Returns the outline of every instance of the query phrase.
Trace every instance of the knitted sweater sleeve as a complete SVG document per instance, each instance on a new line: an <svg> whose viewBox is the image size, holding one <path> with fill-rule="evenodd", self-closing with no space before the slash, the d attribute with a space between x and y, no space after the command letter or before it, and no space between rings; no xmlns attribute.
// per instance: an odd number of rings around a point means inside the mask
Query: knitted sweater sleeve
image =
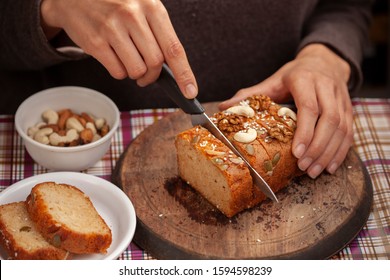
<svg viewBox="0 0 390 280"><path fill-rule="evenodd" d="M41 27L40 16L40 8L41 0L0 0L0 69L15 70L38 70L59 63L84 57L83 54L75 52L62 52L55 48L48 42L44 33Z"/></svg>
<svg viewBox="0 0 390 280"><path fill-rule="evenodd" d="M298 51L310 43L322 43L329 47L349 63L351 67L351 76L349 82L349 89L352 93L359 88L363 79L361 69L361 62L363 55L364 44L368 41L367 37L369 24L371 16L371 10L372 0L323 0L318 3L315 11L305 25L304 36L299 47Z"/></svg>

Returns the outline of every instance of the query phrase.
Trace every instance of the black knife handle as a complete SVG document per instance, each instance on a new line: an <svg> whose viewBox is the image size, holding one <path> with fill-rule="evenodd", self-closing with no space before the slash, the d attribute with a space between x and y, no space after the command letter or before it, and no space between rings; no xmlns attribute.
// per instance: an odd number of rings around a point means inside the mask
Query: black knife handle
<svg viewBox="0 0 390 280"><path fill-rule="evenodd" d="M187 99L181 92L175 80L171 71L168 66L164 62L160 76L156 82L177 106L181 108L185 113L190 114L199 114L204 113L204 109L196 98L192 99Z"/></svg>

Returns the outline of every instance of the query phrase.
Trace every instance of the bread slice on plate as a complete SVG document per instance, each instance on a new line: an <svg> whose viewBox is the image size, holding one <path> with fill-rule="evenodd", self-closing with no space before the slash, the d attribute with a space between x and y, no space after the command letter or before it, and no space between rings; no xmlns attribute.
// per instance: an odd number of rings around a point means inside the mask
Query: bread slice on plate
<svg viewBox="0 0 390 280"><path fill-rule="evenodd" d="M54 182L45 182L35 185L26 200L27 210L31 218L35 223L41 234L53 245L76 254L106 253L112 241L112 235L111 230L95 208L89 197L76 187L65 184L58 184Z"/></svg>
<svg viewBox="0 0 390 280"><path fill-rule="evenodd" d="M24 260L46 260L67 259L70 255L67 251L56 247L47 242L39 232L33 222L30 218L26 209L25 202L15 202L3 205L0 206L0 241L3 247L7 252L9 256L9 259Z"/></svg>

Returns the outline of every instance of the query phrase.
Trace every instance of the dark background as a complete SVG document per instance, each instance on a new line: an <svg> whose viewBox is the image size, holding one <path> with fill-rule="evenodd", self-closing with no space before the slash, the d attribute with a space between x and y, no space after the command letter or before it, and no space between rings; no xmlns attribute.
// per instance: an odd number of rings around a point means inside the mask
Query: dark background
<svg viewBox="0 0 390 280"><path fill-rule="evenodd" d="M389 19L390 15L389 8L389 4L390 0L376 0L373 6L373 18L370 30L370 35L363 62L362 67L364 78L364 83L362 89L357 95L367 97L386 97L390 98L390 23Z"/></svg>

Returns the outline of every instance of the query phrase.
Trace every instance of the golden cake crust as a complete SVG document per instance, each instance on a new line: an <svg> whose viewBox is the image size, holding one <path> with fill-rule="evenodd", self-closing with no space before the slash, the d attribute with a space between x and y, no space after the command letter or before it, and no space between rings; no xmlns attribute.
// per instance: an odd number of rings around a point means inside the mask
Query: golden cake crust
<svg viewBox="0 0 390 280"><path fill-rule="evenodd" d="M110 229L94 207L90 199L80 190L73 186L65 184L59 184L52 182L45 182L36 185L32 190L26 200L27 210L31 218L35 223L39 231L49 242L55 246L77 254L100 253L106 253L112 241L112 235Z"/></svg>
<svg viewBox="0 0 390 280"><path fill-rule="evenodd" d="M3 205L0 206L0 242L2 246L8 253L9 259L24 260L61 260L69 258L70 254L65 250L55 247L46 241L41 235L30 218L27 212L24 201L20 202L16 202Z"/></svg>

